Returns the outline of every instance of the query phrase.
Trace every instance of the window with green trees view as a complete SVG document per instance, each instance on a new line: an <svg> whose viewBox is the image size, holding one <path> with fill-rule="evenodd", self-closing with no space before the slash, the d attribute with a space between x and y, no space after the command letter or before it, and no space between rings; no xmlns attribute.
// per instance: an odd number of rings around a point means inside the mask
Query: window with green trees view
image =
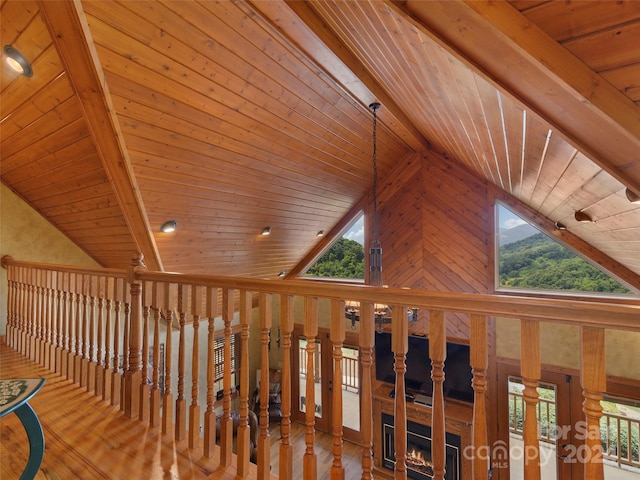
<svg viewBox="0 0 640 480"><path fill-rule="evenodd" d="M347 230L323 255L320 259L307 270L305 276L321 277L326 278L334 278L364 280L364 248L363 246L364 218L361 214Z"/></svg>
<svg viewBox="0 0 640 480"><path fill-rule="evenodd" d="M555 291L567 291L591 293L632 294L630 290L584 259L580 257L500 204L498 210L499 246L499 273L498 288L529 289Z"/></svg>

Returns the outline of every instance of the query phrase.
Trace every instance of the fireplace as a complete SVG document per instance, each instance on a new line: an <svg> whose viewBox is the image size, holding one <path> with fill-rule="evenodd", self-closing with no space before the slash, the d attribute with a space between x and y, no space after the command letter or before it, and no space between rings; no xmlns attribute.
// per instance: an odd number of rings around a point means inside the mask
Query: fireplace
<svg viewBox="0 0 640 480"><path fill-rule="evenodd" d="M407 421L407 477L421 480L430 479L434 477L431 460L431 428L411 421ZM459 480L461 464L460 444L460 437L446 432L446 467L445 480ZM395 466L394 423L394 416L382 413L382 422L383 454L382 466L393 470Z"/></svg>

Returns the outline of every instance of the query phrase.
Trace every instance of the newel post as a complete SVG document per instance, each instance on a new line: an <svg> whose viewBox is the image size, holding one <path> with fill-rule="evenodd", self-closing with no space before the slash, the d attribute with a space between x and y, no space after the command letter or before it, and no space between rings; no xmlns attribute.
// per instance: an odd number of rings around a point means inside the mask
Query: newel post
<svg viewBox="0 0 640 480"><path fill-rule="evenodd" d="M130 285L131 306L129 328L129 354L128 369L125 373L124 383L123 408L125 415L131 418L138 417L140 404L141 365L142 357L141 353L142 307L142 283L137 278L137 273L141 271L146 271L142 253L138 253L132 256L132 263L127 272L127 280Z"/></svg>

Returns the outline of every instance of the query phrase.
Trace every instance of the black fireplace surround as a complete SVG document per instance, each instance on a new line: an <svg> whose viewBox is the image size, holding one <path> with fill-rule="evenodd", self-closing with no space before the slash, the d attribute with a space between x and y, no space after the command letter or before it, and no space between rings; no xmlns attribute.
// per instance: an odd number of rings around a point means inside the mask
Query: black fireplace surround
<svg viewBox="0 0 640 480"><path fill-rule="evenodd" d="M411 421L407 421L407 477L422 480L430 479L434 477L431 464L431 428ZM446 432L446 465L445 480L460 480L461 458L460 437ZM383 467L393 470L395 466L394 419L392 415L382 413L382 422L383 455L382 462Z"/></svg>

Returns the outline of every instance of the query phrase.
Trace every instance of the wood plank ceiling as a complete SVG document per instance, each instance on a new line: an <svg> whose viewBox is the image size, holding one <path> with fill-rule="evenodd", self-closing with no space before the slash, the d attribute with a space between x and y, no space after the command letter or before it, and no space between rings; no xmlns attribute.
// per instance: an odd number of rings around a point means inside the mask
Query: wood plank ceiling
<svg viewBox="0 0 640 480"><path fill-rule="evenodd" d="M380 101L378 140L379 173L384 179L409 156L434 150L460 162L550 220L564 223L572 233L637 277L640 273L640 207L626 200L625 187L640 191L640 2L453 2L325 1L303 2L116 1L46 2L3 0L0 8L2 43L16 46L33 63L33 78L14 76L3 63L0 85L1 180L104 266L124 267L135 250L143 251L150 269L271 278L282 270L291 271L320 240L317 231L328 232L369 195L373 182L370 102ZM180 227L172 236L158 232L161 223L175 218ZM573 215L582 209L597 221L579 224ZM259 235L265 225L273 228L269 237Z"/></svg>

